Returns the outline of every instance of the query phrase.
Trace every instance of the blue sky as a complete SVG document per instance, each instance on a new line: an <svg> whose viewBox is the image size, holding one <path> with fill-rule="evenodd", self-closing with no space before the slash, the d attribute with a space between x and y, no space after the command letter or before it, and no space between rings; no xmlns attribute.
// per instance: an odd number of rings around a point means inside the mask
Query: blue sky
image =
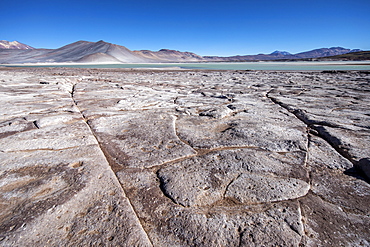
<svg viewBox="0 0 370 247"><path fill-rule="evenodd" d="M263 0L249 1L233 0L221 1L217 0L209 1L196 0L176 1L159 0L155 1L141 0L128 1L96 0L31 0L21 0L15 1L7 0L0 3L0 40L18 41L39 48L57 48L79 40L96 41L100 40L125 46L132 50L158 50L163 48L194 52L201 55L238 55L265 53L281 50L296 53L317 48L338 46L370 50L370 0L335 1L317 0L273 1Z"/></svg>

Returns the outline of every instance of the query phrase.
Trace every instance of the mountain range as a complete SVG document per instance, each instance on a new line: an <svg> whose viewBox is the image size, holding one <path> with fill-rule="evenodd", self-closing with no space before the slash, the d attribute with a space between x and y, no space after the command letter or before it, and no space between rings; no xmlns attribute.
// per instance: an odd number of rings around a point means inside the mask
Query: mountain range
<svg viewBox="0 0 370 247"><path fill-rule="evenodd" d="M35 63L64 63L68 62L81 63L143 63L166 62L221 62L244 61L278 60L291 59L302 59L323 57L339 55L361 51L357 49L353 50L340 47L324 48L294 54L284 51L275 51L270 54L247 55L226 57L212 56L202 56L189 52L182 52L174 50L164 49L157 51L144 50L134 51L130 50L124 46L108 43L102 40L97 42L79 41L72 43L57 49L36 49L32 47L16 41L11 42L2 40L0 42L0 64Z"/></svg>
<svg viewBox="0 0 370 247"><path fill-rule="evenodd" d="M348 49L340 47L334 47L330 48L321 48L295 54L291 54L285 51L275 51L269 54L247 55L238 56L224 57L204 57L207 59L213 61L241 61L239 62L246 61L255 61L278 60L289 60L300 59L319 58L340 55L355 52L359 52L362 50L356 49Z"/></svg>

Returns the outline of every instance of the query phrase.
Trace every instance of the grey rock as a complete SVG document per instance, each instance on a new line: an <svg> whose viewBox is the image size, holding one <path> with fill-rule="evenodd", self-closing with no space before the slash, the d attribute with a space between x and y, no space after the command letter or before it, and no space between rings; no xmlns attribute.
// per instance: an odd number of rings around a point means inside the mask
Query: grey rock
<svg viewBox="0 0 370 247"><path fill-rule="evenodd" d="M206 116L210 117L215 118L217 119L226 117L232 114L233 112L231 109L226 106L219 106L221 107L206 109L198 114L200 115L198 116Z"/></svg>
<svg viewBox="0 0 370 247"><path fill-rule="evenodd" d="M370 224L369 218L356 214L347 213L342 210L333 204L326 202L319 197L310 194L304 198L300 199L303 217L305 220L305 235L302 242L304 245L311 246L341 246L365 246L369 244L368 237L368 231Z"/></svg>
<svg viewBox="0 0 370 247"><path fill-rule="evenodd" d="M201 118L189 116L183 116L179 118L177 130L179 137L187 142L194 148L219 148L227 146L256 147L272 151L287 152L301 150L305 150L306 138L304 126L299 122L290 120L285 116L280 117L278 112L270 113L274 115L270 116L267 109L266 114L250 113L241 113L233 117L229 117L228 119L216 120L212 118Z"/></svg>
<svg viewBox="0 0 370 247"><path fill-rule="evenodd" d="M327 167L333 169L339 169L343 170L352 168L353 164L347 159L342 156L343 155L338 154L332 146L321 138L314 136L310 136L309 153L308 162L310 166L315 167Z"/></svg>
<svg viewBox="0 0 370 247"><path fill-rule="evenodd" d="M309 184L301 180L296 179L292 178L283 178L244 173L239 176L229 185L225 195L225 197L230 198L233 200L236 200L242 203L249 203L272 202L298 198L303 196L307 194L310 188Z"/></svg>
<svg viewBox="0 0 370 247"><path fill-rule="evenodd" d="M104 144L106 153L115 158L118 166L125 167L150 167L155 166L177 159L195 154L194 150L179 139L176 134L175 127L176 117L165 113L149 112L142 113L128 112L125 114L109 117L102 117L89 121L93 131L97 133L100 142Z"/></svg>
<svg viewBox="0 0 370 247"><path fill-rule="evenodd" d="M354 130L332 128L324 126L320 126L316 128L321 135L334 147L343 155L348 158L354 163L359 161L361 159L365 158L370 157L370 138L368 134L370 132L366 130L360 130L352 131Z"/></svg>
<svg viewBox="0 0 370 247"><path fill-rule="evenodd" d="M140 218L145 220L147 227L147 231L150 236L152 241L155 246L189 246L193 245L202 246L207 246L238 245L247 246L251 244L258 245L261 243L276 245L290 245L297 246L301 240L304 233L304 228L298 203L293 201L289 201L271 204L269 203L253 205L247 205L239 206L227 200L208 206L200 206L193 205L189 207L184 207L178 204L174 204L160 189L155 174L149 171L140 171L136 169L134 170L123 170L118 173L119 178L126 190ZM220 236L216 238L213 236Z"/></svg>
<svg viewBox="0 0 370 247"><path fill-rule="evenodd" d="M340 171L336 170L330 170L317 168L312 170L311 174L312 178L312 192L316 195L320 196L322 199L335 205L343 211L349 213L369 215L370 211L366 203L370 203L370 185L365 181L357 178L353 176L349 173L346 174Z"/></svg>
<svg viewBox="0 0 370 247"><path fill-rule="evenodd" d="M272 189L264 191L269 184L278 186L279 182L283 181L291 185L295 185L293 193L307 193L308 184L301 180L306 180L308 176L303 165L305 157L303 153L297 152L281 154L255 150L245 149L236 149L232 150L222 150L191 158L169 165L158 170L157 175L160 180L163 192L175 202L184 206L204 206L213 204L223 200L232 200L239 203L255 203L259 201L263 201L267 202L276 200L287 200L282 198L290 193L281 191L277 187L274 194L273 191L265 198L247 200L247 195L238 195L239 190L242 193L253 192L265 194ZM277 179L278 175L287 179ZM293 162L287 165L286 160ZM288 189L289 185L283 186ZM248 187L253 189L248 190ZM274 195L278 197L273 198Z"/></svg>
<svg viewBox="0 0 370 247"><path fill-rule="evenodd" d="M363 173L367 178L368 179L370 179L370 158L363 158L358 161L357 166Z"/></svg>

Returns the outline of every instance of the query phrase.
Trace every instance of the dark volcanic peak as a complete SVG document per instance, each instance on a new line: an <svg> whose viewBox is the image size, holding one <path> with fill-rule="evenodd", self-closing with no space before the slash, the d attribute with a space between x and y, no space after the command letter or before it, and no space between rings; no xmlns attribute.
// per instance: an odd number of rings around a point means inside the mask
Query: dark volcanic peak
<svg viewBox="0 0 370 247"><path fill-rule="evenodd" d="M273 52L269 55L285 55L283 56L288 55L292 55L292 54L286 51L279 51L277 50Z"/></svg>
<svg viewBox="0 0 370 247"><path fill-rule="evenodd" d="M17 41L12 41L0 40L0 49L18 49L22 50L29 49L36 49L32 47L25 44L21 43Z"/></svg>
<svg viewBox="0 0 370 247"><path fill-rule="evenodd" d="M104 41L104 40L100 40L97 42L95 43L103 43L112 44Z"/></svg>
<svg viewBox="0 0 370 247"><path fill-rule="evenodd" d="M181 51L169 49L161 49L157 52L160 53L175 53L176 54L180 52Z"/></svg>

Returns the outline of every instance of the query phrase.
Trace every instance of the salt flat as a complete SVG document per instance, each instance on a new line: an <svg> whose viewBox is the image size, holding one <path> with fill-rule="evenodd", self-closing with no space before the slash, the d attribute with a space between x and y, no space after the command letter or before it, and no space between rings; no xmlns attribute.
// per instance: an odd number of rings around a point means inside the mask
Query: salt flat
<svg viewBox="0 0 370 247"><path fill-rule="evenodd" d="M0 68L0 197L0 246L276 246L370 246L370 124L370 75L367 71L321 72L206 71L54 68Z"/></svg>

